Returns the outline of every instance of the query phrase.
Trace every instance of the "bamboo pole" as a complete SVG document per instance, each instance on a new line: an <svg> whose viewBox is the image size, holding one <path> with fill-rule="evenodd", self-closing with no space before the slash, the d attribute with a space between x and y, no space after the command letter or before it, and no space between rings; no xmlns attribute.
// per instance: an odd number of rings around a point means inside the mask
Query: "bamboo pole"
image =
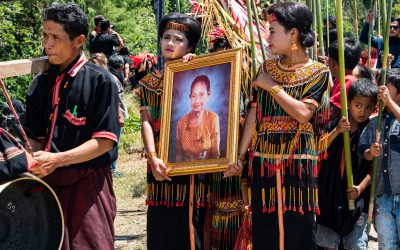
<svg viewBox="0 0 400 250"><path fill-rule="evenodd" d="M252 16L251 5L250 1L246 1L246 5L248 18L248 22L250 37L251 48L252 60L252 76L254 80L255 78L257 73L256 56L257 58L256 47L254 37L253 21ZM251 89L251 84L250 86L250 91Z"/></svg>
<svg viewBox="0 0 400 250"><path fill-rule="evenodd" d="M342 116L348 120L348 116L347 99L345 81L345 69L344 48L343 25L342 0L336 0L336 11L337 27L338 53L339 63L338 61L340 72L340 86L341 108ZM343 132L344 141L344 145L345 165L347 181L347 185L349 188L353 187L353 179L352 168L351 155L350 144L349 131ZM349 200L349 210L354 210L354 200Z"/></svg>
<svg viewBox="0 0 400 250"><path fill-rule="evenodd" d="M181 10L180 5L180 0L176 0L176 4L177 12L179 12L180 14Z"/></svg>
<svg viewBox="0 0 400 250"><path fill-rule="evenodd" d="M326 51L329 56L329 54L328 49L330 44L330 40L329 27L329 0L326 0L326 33L327 31L326 35L327 39L326 43L327 45Z"/></svg>
<svg viewBox="0 0 400 250"><path fill-rule="evenodd" d="M313 24L312 26L314 31L317 31L318 24L317 23L317 0L312 0L312 6L313 20ZM312 59L316 61L318 56L318 52L317 43L314 43L313 50L313 55ZM317 32L315 32L315 41L317 41Z"/></svg>
<svg viewBox="0 0 400 250"><path fill-rule="evenodd" d="M353 24L354 29L356 34L356 37L359 37L358 19L357 2L357 0L353 0L352 4L353 4L354 17Z"/></svg>
<svg viewBox="0 0 400 250"><path fill-rule="evenodd" d="M381 22L380 27L381 25L381 32L383 32L379 34L384 34L386 30L386 21L387 23L386 16L387 16L386 13L387 13L386 10L386 0L380 0L380 10Z"/></svg>
<svg viewBox="0 0 400 250"><path fill-rule="evenodd" d="M380 10L381 2L379 1L377 1L376 6L376 11L375 9L377 16L376 20L377 30L377 34L379 35L383 34L381 32L381 19Z"/></svg>
<svg viewBox="0 0 400 250"><path fill-rule="evenodd" d="M375 27L376 9L375 4L376 6L376 0L373 0L371 3L371 5L370 10L374 13L373 16L374 17L372 21L369 25L368 42L368 68L371 68L371 47L372 39Z"/></svg>
<svg viewBox="0 0 400 250"><path fill-rule="evenodd" d="M314 0L306 0L306 4L310 10L311 11L313 11L313 6L312 1ZM314 54L313 47L309 47L311 48L308 48L308 54L310 58L314 58Z"/></svg>
<svg viewBox="0 0 400 250"><path fill-rule="evenodd" d="M322 15L321 0L316 0L316 9L318 33L319 52L319 56L325 56L324 44L323 35L323 24Z"/></svg>
<svg viewBox="0 0 400 250"><path fill-rule="evenodd" d="M255 2L255 0L251 0L252 10L254 17L256 25L256 27L258 35L260 45L262 54L263 61L266 61L267 59L266 53L265 49L262 35L259 22L258 14Z"/></svg>
<svg viewBox="0 0 400 250"><path fill-rule="evenodd" d="M381 3L381 8L387 7L387 15L384 19L382 16L382 22L385 23L384 36L384 50L382 62L381 74L379 83L379 87L385 85L387 68L388 68L387 62L389 51L390 22L391 18L392 6L393 0L389 0L388 4L387 6L385 2ZM379 157L375 157L373 162L373 166L371 186L370 200L369 205L367 227L367 233L369 233L372 221L373 212L374 208L374 201L377 184L376 185L377 179L379 161ZM383 102L379 99L379 109L377 125L375 143L381 143L381 126L382 120Z"/></svg>

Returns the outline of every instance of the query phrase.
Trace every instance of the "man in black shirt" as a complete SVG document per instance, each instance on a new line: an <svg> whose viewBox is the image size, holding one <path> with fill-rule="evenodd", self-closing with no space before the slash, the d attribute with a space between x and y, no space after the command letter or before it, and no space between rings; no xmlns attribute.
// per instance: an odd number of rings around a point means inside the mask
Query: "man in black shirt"
<svg viewBox="0 0 400 250"><path fill-rule="evenodd" d="M117 158L118 98L116 87L107 71L87 61L82 50L88 31L87 17L76 4L54 4L44 10L43 37L43 45L50 64L50 69L34 79L29 88L26 101L26 130L34 151L33 155L38 165L29 171L46 181L55 191L62 206L65 223L65 229L63 249L114 249L114 229L113 222L116 212L116 205L110 168L110 163Z"/></svg>
<svg viewBox="0 0 400 250"><path fill-rule="evenodd" d="M122 39L119 34L111 29L110 28L110 24L109 20L102 20L99 22L101 31L96 34L96 36L91 37L91 40L89 40L89 49L90 53L97 53L101 52L105 54L108 58L112 55L114 54L114 47L119 47L124 45L124 43Z"/></svg>

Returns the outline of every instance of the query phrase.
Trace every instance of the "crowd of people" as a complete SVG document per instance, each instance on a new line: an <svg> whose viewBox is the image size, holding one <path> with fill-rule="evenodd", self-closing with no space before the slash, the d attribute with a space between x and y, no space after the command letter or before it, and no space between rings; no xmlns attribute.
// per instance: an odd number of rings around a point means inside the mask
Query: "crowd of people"
<svg viewBox="0 0 400 250"><path fill-rule="evenodd" d="M124 87L135 87L139 98L142 137L147 159L147 249L278 249L284 245L284 249L314 249L318 246L327 249L368 249L367 216L370 191L372 160L379 157L374 223L377 231L380 249L400 249L400 171L397 162L400 158L400 42L399 19L393 19L390 25L390 47L389 66L384 85L378 87L383 47L382 37L374 37L371 44L378 51L374 70L362 63L362 43L367 43L366 37L373 16L370 12L358 39L344 38L344 47L348 119L341 116L339 68L338 44L335 33L336 21L330 16L329 43L323 44L328 55L319 62L310 59L306 49L316 44L315 35L312 29L313 15L306 5L299 3L283 2L271 5L266 11L269 27L268 48L276 58L267 60L261 64L256 79L252 82L253 94L247 108L243 108L244 117L238 149L238 161L229 165L226 172L169 177L167 166L159 157L160 126L164 81L162 73L155 69L157 61L147 53L131 56L120 35L112 29L110 21L100 15L94 17L95 28L90 32L87 15L75 4L54 4L44 10L43 21L43 47L51 66L48 71L37 76L29 87L26 102L25 128L33 149L34 164L30 165L29 172L43 179L55 190L62 206L65 223L63 249L114 249L114 219L116 215L116 199L112 184L118 152L118 144L124 122L129 117L124 99ZM205 104L210 93L210 82L207 76L198 76L191 84L190 91L191 111L178 122L177 143L177 157L179 161L190 161L210 156L219 157L219 129L218 116L206 109ZM158 27L162 57L165 62L182 59L184 63L194 59L201 32L201 24L195 19L182 13L170 13L163 17ZM354 187L347 188L344 158L343 131L349 131ZM199 151L188 139L200 129L209 131L207 152ZM377 124L376 109L378 100L384 103L380 142L375 141ZM210 53L230 48L228 40L223 35L213 41ZM251 221L250 231L243 235L243 225L246 218ZM83 48L88 41L90 58L86 58ZM355 210L349 211L348 200L355 200ZM190 200L189 192L194 191L195 200ZM243 213L252 214L244 219Z"/></svg>

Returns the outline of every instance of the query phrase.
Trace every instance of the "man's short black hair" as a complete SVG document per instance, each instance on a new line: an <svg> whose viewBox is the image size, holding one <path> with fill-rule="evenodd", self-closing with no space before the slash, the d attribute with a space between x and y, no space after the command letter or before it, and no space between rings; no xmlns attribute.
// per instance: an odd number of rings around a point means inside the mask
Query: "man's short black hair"
<svg viewBox="0 0 400 250"><path fill-rule="evenodd" d="M75 38L80 35L87 36L89 28L88 24L88 20L86 14L82 11L78 5L74 4L64 4L54 3L43 11L43 21L53 21L62 25L63 25L65 31L69 36L71 40Z"/></svg>
<svg viewBox="0 0 400 250"><path fill-rule="evenodd" d="M360 78L352 84L351 85L347 94L348 102L351 102L355 96L368 97L372 99L373 104L374 106L377 102L377 94L378 90L377 85L370 80L365 78Z"/></svg>
<svg viewBox="0 0 400 250"><path fill-rule="evenodd" d="M108 66L115 69L119 69L120 67L124 65L124 61L122 56L120 55L112 55L108 60Z"/></svg>
<svg viewBox="0 0 400 250"><path fill-rule="evenodd" d="M335 29L336 27L336 17L331 15L328 17L328 19L329 23L334 26ZM327 21L326 17L323 21L324 21L325 24Z"/></svg>
<svg viewBox="0 0 400 250"><path fill-rule="evenodd" d="M393 69L388 69L386 75L386 84L390 83L396 88L397 92L397 94L400 94L400 68L391 68Z"/></svg>
<svg viewBox="0 0 400 250"><path fill-rule="evenodd" d="M374 78L374 76L372 72L368 67L361 63L359 63L355 66L358 67L358 76L355 77L360 78L366 78L372 81Z"/></svg>
<svg viewBox="0 0 400 250"><path fill-rule="evenodd" d="M103 32L107 31L110 27L110 21L108 20L101 20L99 23L101 32Z"/></svg>
<svg viewBox="0 0 400 250"><path fill-rule="evenodd" d="M98 25L101 20L105 20L105 17L101 15L97 15L93 18L95 26L99 26Z"/></svg>
<svg viewBox="0 0 400 250"><path fill-rule="evenodd" d="M348 70L352 70L355 68L359 61L361 53L361 47L359 43L356 39L352 38L344 38L344 51L345 69ZM338 41L335 41L330 45L328 49L329 53L329 57L338 63L339 63L338 54Z"/></svg>

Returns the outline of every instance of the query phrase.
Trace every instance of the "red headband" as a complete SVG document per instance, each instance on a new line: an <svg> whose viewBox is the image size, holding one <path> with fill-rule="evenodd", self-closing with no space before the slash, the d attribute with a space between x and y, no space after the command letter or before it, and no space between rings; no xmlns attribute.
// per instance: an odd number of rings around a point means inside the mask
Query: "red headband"
<svg viewBox="0 0 400 250"><path fill-rule="evenodd" d="M274 13L269 14L267 15L267 19L270 24L275 21L277 20L277 18Z"/></svg>
<svg viewBox="0 0 400 250"><path fill-rule="evenodd" d="M168 22L166 26L169 29L180 30L178 31L188 32L189 30L189 29L188 25L184 24L177 23L173 22Z"/></svg>

